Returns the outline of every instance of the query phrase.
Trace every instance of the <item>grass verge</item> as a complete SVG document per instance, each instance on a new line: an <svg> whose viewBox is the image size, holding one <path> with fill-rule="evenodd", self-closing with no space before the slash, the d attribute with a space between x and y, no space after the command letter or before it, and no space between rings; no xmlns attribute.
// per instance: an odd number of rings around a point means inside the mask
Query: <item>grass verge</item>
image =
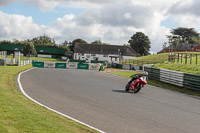
<svg viewBox="0 0 200 133"><path fill-rule="evenodd" d="M135 75L139 74L142 72L130 71L115 71L111 72L107 72L110 73L120 76L128 78L130 78Z"/></svg>
<svg viewBox="0 0 200 133"><path fill-rule="evenodd" d="M195 96L200 96L200 92L198 91L188 89L184 88L169 84L165 83L155 80L149 79L148 82L148 84L159 87L168 89L179 92Z"/></svg>
<svg viewBox="0 0 200 133"><path fill-rule="evenodd" d="M0 132L3 133L23 133L27 132L36 133L94 133L98 131L96 131L64 117L50 111L34 103L26 98L19 90L16 86L15 78L19 72L26 70L32 67L29 65L27 66L20 67L16 66L1 66L0 69Z"/></svg>
<svg viewBox="0 0 200 133"><path fill-rule="evenodd" d="M164 62L166 63L161 63L153 65L153 67L162 69L166 69L176 71L187 73L195 74L200 75L200 65L196 65L182 64L178 63Z"/></svg>
<svg viewBox="0 0 200 133"><path fill-rule="evenodd" d="M200 92L193 90L191 90L179 87L165 83L158 81L149 79L148 82L149 85L151 85L163 88L169 89L175 91L177 91L183 93L190 94L188 95L200 96ZM141 72L129 71L116 71L112 72L108 72L119 76L120 76L128 78L130 78L134 75L138 74Z"/></svg>
<svg viewBox="0 0 200 133"><path fill-rule="evenodd" d="M66 60L55 58L49 58L35 57L31 57L28 59L33 60L46 61L55 61L62 62L66 62ZM24 56L20 56L20 60L23 61L27 60L28 58ZM14 56L9 55L8 54L7 58L11 58L12 61L13 57ZM14 57L17 59L18 59L18 56Z"/></svg>
<svg viewBox="0 0 200 133"><path fill-rule="evenodd" d="M144 64L152 64L159 63L163 63L163 62L168 60L168 53L161 53L163 54L158 54L145 56L134 58L135 59L127 60L120 63L125 63L132 64L140 66Z"/></svg>

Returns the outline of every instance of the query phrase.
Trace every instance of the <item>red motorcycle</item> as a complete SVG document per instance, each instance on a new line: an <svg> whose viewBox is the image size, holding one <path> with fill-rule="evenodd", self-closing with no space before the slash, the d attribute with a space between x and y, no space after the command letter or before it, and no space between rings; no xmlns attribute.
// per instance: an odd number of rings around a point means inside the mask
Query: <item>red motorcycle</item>
<svg viewBox="0 0 200 133"><path fill-rule="evenodd" d="M125 91L129 92L128 91L130 90L134 92L134 93L138 93L144 85L148 84L147 83L147 79L148 73L143 73L132 77L131 81L130 79L129 81L125 88Z"/></svg>

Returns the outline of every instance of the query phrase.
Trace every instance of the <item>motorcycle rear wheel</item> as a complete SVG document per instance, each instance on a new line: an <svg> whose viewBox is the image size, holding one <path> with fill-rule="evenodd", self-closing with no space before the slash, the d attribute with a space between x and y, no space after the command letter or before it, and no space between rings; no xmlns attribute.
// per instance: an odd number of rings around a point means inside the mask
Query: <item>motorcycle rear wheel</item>
<svg viewBox="0 0 200 133"><path fill-rule="evenodd" d="M133 92L136 93L137 93L141 90L142 86L141 88L141 83L137 83L135 88Z"/></svg>
<svg viewBox="0 0 200 133"><path fill-rule="evenodd" d="M128 92L129 90L130 85L128 83L125 88L125 91Z"/></svg>

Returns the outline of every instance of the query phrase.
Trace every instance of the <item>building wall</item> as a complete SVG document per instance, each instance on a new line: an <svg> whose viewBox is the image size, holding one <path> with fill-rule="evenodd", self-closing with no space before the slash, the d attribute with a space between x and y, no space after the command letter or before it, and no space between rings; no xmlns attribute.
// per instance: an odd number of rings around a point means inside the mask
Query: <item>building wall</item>
<svg viewBox="0 0 200 133"><path fill-rule="evenodd" d="M195 47L194 48L195 53L196 52L200 52L200 45Z"/></svg>
<svg viewBox="0 0 200 133"><path fill-rule="evenodd" d="M86 60L86 59L90 60L94 60L98 59L100 61L116 62L119 62L119 58L112 58L112 61L111 58L110 56L114 56L118 57L120 55L114 55L110 54L108 55L96 54L92 54L84 53L86 54L78 53L74 53L74 59L79 60ZM132 59L136 57L130 56L123 56L121 60Z"/></svg>
<svg viewBox="0 0 200 133"><path fill-rule="evenodd" d="M200 45L197 46L188 50L174 50L170 49L172 50L166 49L163 50L164 53L169 52L200 52ZM186 43L186 45L187 45L187 44Z"/></svg>
<svg viewBox="0 0 200 133"><path fill-rule="evenodd" d="M200 52L200 48L198 49L193 49L185 51L186 50L173 50L165 49L164 48L163 53L174 52Z"/></svg>

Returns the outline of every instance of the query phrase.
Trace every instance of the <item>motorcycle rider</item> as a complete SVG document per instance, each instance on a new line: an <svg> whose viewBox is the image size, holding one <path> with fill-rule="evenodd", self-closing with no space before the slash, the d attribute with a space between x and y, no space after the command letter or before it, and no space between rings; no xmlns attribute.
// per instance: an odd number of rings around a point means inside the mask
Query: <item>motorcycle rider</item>
<svg viewBox="0 0 200 133"><path fill-rule="evenodd" d="M100 71L104 71L104 66L105 65L101 64L99 70Z"/></svg>

